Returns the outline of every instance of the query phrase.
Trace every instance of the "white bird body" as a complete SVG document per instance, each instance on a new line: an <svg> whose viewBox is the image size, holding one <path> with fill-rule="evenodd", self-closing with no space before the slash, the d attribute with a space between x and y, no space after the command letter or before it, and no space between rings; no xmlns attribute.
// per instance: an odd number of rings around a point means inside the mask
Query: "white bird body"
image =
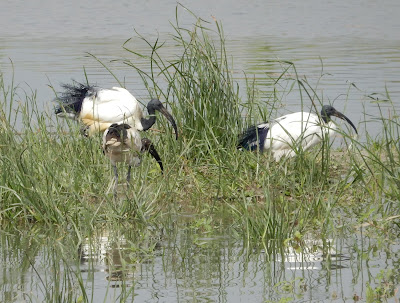
<svg viewBox="0 0 400 303"><path fill-rule="evenodd" d="M282 156L292 157L296 155L296 151L300 148L305 151L320 143L323 140L324 136L333 136L337 128L333 121L326 123L317 115L313 113L301 112L297 112L283 116L273 121L272 125L270 125L264 144L264 149L271 150L276 161L279 161Z"/></svg>
<svg viewBox="0 0 400 303"><path fill-rule="evenodd" d="M144 131L150 128L156 122L155 111L160 111L171 123L174 128L177 137L177 129L175 121L171 115L158 99L153 99L146 105L149 113L149 118L144 118L140 103L137 100L129 91L124 88L118 87L113 87L110 89L106 89L94 86L90 86L76 82L71 85L67 84L61 85L65 89L56 100L60 103L55 111L58 116L63 117L72 118L81 121L87 129L89 135L104 131L109 128L112 124L127 124L139 131Z"/></svg>
<svg viewBox="0 0 400 303"><path fill-rule="evenodd" d="M115 123L119 124L124 123L128 124L139 130L144 130L140 120L143 116L142 110L139 103L136 98L125 89L120 87L114 87L111 89L100 89L95 93L84 98L79 116L80 120L87 126L89 127L89 134L93 134L97 132L102 132Z"/></svg>
<svg viewBox="0 0 400 303"><path fill-rule="evenodd" d="M346 121L357 131L352 122L345 116L341 113L337 111L331 106L323 106L320 116L314 113L306 112L298 112L282 116L270 122L260 124L249 128L242 136L237 147L251 150L260 149L261 151L268 150L273 154L275 160L278 161L283 157L294 157L300 150L305 151L320 143L323 139L327 137L331 138L337 134L337 126L331 119L331 115L336 116Z"/></svg>

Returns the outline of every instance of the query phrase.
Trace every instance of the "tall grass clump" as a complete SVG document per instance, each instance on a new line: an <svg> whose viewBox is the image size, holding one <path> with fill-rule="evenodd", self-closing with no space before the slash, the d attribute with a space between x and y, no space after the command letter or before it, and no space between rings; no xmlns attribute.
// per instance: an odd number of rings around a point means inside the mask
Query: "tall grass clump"
<svg viewBox="0 0 400 303"><path fill-rule="evenodd" d="M177 201L185 192L186 203L192 204L196 211L213 213L215 209L223 210L226 205L236 219L249 242L276 240L283 242L297 231L305 232L319 223L319 227L332 226L331 213L332 207L343 197L345 182L340 182L337 172L331 169L331 145L327 138L323 138L322 148L311 153L305 152L298 148L296 159L289 159L277 164L270 158L259 153L253 154L236 150L237 136L249 125L254 123L253 116L270 117L267 113L274 111L279 97L289 92L278 91L283 80L289 82L289 91L298 88L300 110L311 107L319 113L323 101L307 81L298 79L295 65L290 62L276 62L285 65L285 69L271 87L270 99L262 104L255 93L256 87L252 82L246 81L247 100L243 101L238 86L233 77L233 63L226 51L223 29L219 22L209 23L197 17L193 27L189 29L181 26L178 17L178 5L175 23L173 29L174 56L168 53L168 42L151 41L140 35L138 36L149 46L149 54L139 53L130 46L131 39L124 44L124 48L130 53L134 55L134 59L126 59L125 63L135 69L141 77L150 94L168 101L178 122L181 139L177 145L163 141L162 145L171 151L170 156L176 159L177 174L175 180L186 180L175 184L174 192ZM136 60L145 60L149 70L142 70ZM287 79L286 74L292 73L291 79ZM331 184L332 178L336 179L337 183Z"/></svg>
<svg viewBox="0 0 400 303"><path fill-rule="evenodd" d="M3 108L2 117L1 155L2 169L0 176L2 188L1 192L2 204L1 217L11 219L16 218L35 221L62 222L70 216L66 215L73 209L81 208L82 205L75 203L80 200L79 191L69 191L69 198L65 197L66 187L72 186L76 190L78 184L85 184L86 180L79 179L83 174L77 174L74 178L70 178L70 174L74 174L77 170L82 169L82 162L78 161L79 157L71 157L72 153L71 148L75 148L74 155L81 147L79 142L73 146L57 136L54 131L47 130L46 120L49 118L38 110L34 94L30 95L18 87L5 86L3 81L2 90L4 98L1 103ZM72 209L70 203L74 203Z"/></svg>
<svg viewBox="0 0 400 303"><path fill-rule="evenodd" d="M121 186L121 202L114 205L111 192L112 174L109 161L103 156L99 137L87 138L80 135L78 125L72 120L67 130L59 120L53 125L55 119L38 106L35 92L27 92L19 86L6 85L0 76L0 127L0 197L1 201L0 222L40 222L51 227L62 226L74 226L75 230L84 232L109 219L120 220L128 218L138 222L150 221L157 212L153 201L159 192L159 188L154 191L144 190L151 186L153 173L155 177L160 178L160 172L152 168L153 162L145 161L142 166L143 170L133 172L141 180L131 187Z"/></svg>
<svg viewBox="0 0 400 303"><path fill-rule="evenodd" d="M320 146L306 152L296 147L296 157L275 162L270 154L236 150L237 135L253 122L256 115L266 118L287 91L278 91L280 81L289 81L289 91L298 86L300 110L308 104L318 112L323 101L307 81L299 79L293 63L289 62L282 75L276 81L267 102L262 103L257 98L255 82L246 81L247 100L242 100L238 85L232 76L233 64L227 55L222 27L218 22L210 23L197 18L194 27L187 29L180 25L177 12L173 41L177 53L172 56L163 52L168 45L139 36L149 47L150 55L140 54L129 47L129 40L123 46L134 58L124 62L137 71L150 95L167 101L178 123L179 141L175 140L165 119L157 119L157 123L166 134L159 135L159 130L145 132L155 144L164 162L165 170L163 177L154 161L143 161L140 167L134 169L130 187L120 184L118 198L113 200L112 187L113 173L109 162L101 152L100 137L82 137L76 121L62 121L38 108L35 91L26 92L13 84L7 87L0 74L0 224L4 230L25 230L44 241L36 246L49 245L50 272L38 272L40 293L46 301L93 301L94 277L87 275L87 270L80 270L80 256L96 255L102 237L117 248L106 251L110 258L118 261L107 269L124 278L126 273L135 275L135 265L152 255L157 246L164 247L166 240L176 245L182 235L189 236L187 251L179 250L179 257L196 256L190 249L204 246L204 238L215 239L222 233L228 238L242 239L246 248L260 247L271 261L289 245L300 250L305 238L319 239L336 238L345 227L353 233L356 226L367 226L383 235L382 239L392 239L399 235L400 181L400 122L394 105L388 107L391 113L387 119L381 110L381 117L374 117L382 128L381 136L373 138L366 133L366 141L351 139L345 131L339 133L350 143L338 151L325 136ZM30 258L21 260L23 274L38 255L38 249L32 246L36 250L20 253ZM119 301L129 300L135 285L126 283ZM136 59L147 61L150 70L139 69ZM291 68L295 77L283 79ZM36 233L32 226L44 228ZM121 179L126 172L121 164ZM97 267L93 259L90 266ZM9 240L0 238L3 244Z"/></svg>
<svg viewBox="0 0 400 303"><path fill-rule="evenodd" d="M150 93L164 98L171 104L175 116L179 122L181 138L185 145L188 155L192 158L208 157L224 149L229 149L236 144L236 135L243 128L242 119L243 106L239 97L239 88L237 83L233 80L232 73L233 68L231 60L226 52L225 41L222 25L216 21L214 25L215 29L211 29L213 24L198 18L192 29L182 28L179 22L178 9L182 6L177 6L176 23L172 25L174 32L172 36L174 45L181 52L170 58L163 55L163 51L167 46L157 40L152 42L139 35L149 46L150 55L139 54L129 47L129 39L125 45L125 49L147 61L150 68L150 73L137 67L134 60L125 61L129 65L136 69Z"/></svg>
<svg viewBox="0 0 400 303"><path fill-rule="evenodd" d="M377 210L381 210L384 215L389 216L398 213L400 206L400 135L400 121L397 108L388 95L386 104L382 105L378 104L379 116L373 117L366 117L365 123L372 122L381 126L381 131L379 135L374 137L367 133L365 142L355 145L356 152L353 157L353 175L364 185L366 193L374 203L373 205Z"/></svg>
<svg viewBox="0 0 400 303"><path fill-rule="evenodd" d="M6 168L0 172L2 184L0 193L4 201L1 216L8 219L19 218L49 222L68 222L74 225L91 226L97 221L133 219L145 223L162 213L189 212L226 219L249 242L282 242L297 233L319 230L322 234L332 232L336 223L332 214L342 206L361 201L371 209L376 205L367 203L391 199L390 207L385 207L388 215L398 197L398 119L381 119L384 128L383 137L362 143L351 138L344 131L340 133L352 146L352 150L336 152L327 138L323 138L320 148L305 152L300 148L296 149L297 157L276 162L267 154L245 152L236 150L237 135L254 122L254 116L268 117L267 112L275 111L275 106L286 92L279 82L287 81L289 89L298 88L300 110L312 108L319 112L324 101L306 80L299 79L294 64L286 60L283 74L277 78L267 101L262 103L255 92L256 84L246 80L247 100L242 100L238 85L233 77L233 63L226 52L224 32L220 23L209 23L197 17L190 29L181 26L178 16L178 7L172 36L174 55L169 54L168 42L151 41L139 35L148 46L148 54L139 53L132 48L129 39L123 46L133 58L123 60L138 73L151 96L166 101L178 125L180 139L176 142L165 119L157 119L157 124L166 134L150 131L146 133L156 144L167 169L162 177L151 161L143 161L141 166L135 170L132 185L123 195L122 202L112 203L110 194L112 171L100 148L100 137L86 138L79 135L79 126L71 121L67 133L57 120L55 129L50 130L46 122L53 119L36 109L34 93L19 105L15 101L15 88L2 87L4 109L15 108L22 127L20 131L15 130L16 123L5 109L2 114L1 160ZM139 61L146 61L148 69L139 68Z"/></svg>

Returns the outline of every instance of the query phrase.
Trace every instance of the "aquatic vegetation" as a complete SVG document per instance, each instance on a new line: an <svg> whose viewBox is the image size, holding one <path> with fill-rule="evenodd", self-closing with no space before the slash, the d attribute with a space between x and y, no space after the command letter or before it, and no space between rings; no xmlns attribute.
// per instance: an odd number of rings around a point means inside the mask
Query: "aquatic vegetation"
<svg viewBox="0 0 400 303"><path fill-rule="evenodd" d="M177 17L172 39L178 51L174 58L163 58L163 44L157 40L152 42L140 35L134 39L143 39L149 46L149 53L138 54L128 40L123 46L127 52L124 62L139 74L150 96L165 100L175 119L179 130L179 141L169 134L171 128L158 126L168 122L158 118L156 129L165 129L166 134L155 131L146 133L163 159L164 175L160 176L160 170L155 161L144 161L133 173L129 189L122 184L117 189L117 200L112 197L113 173L101 150L101 135L86 138L80 135L80 126L71 121L62 121L39 110L34 91L26 92L12 83L7 85L0 76L0 223L3 227L3 243L10 241L6 233L12 234L13 241L28 239L39 239L45 234L54 253L50 250L52 277L39 271L41 299L84 302L95 301L89 290L94 279L90 274L95 266L92 256L101 246L96 239L106 237L111 246L106 248L109 289L119 280L122 291L117 296L120 301L132 300L136 287L134 282L136 265L168 253L163 265L178 277L188 275L197 277L207 285L215 273L207 262L213 259L217 266L240 250L244 259L262 255L262 260L252 260L273 267L279 258L288 259L288 251L299 253L307 251L307 239L320 239L327 285L330 271L336 266L325 239L368 234L374 242L369 251L353 249L361 258L368 259L375 249L383 249L383 243L395 244L399 233L399 177L400 158L399 131L400 121L388 94L386 104L392 115L376 117L382 127L382 134L375 139L364 133L366 139L358 140L339 130L345 145L338 149L325 137L320 147L304 152L299 152L296 158L275 162L269 154L244 152L236 149L238 134L261 117L268 118L280 102L279 81L288 81L290 91L296 86L301 91L299 105L303 106L309 99L320 105L322 101L304 79L284 77L286 73L297 74L294 63L278 62L286 67L269 89L270 94L266 102L258 98L256 84L246 79L247 88L241 88L232 75L233 58L228 57L222 25L197 19L193 29L182 28ZM306 297L305 281L296 278L276 280L271 276L266 278L264 301L279 292L281 301ZM367 298L387 298L395 295L398 282L398 272L388 272L380 275L378 286L368 286ZM142 70L135 65L136 60L147 60L151 72ZM22 261L26 269L36 256L24 251L21 255L31 257ZM81 269L80 256L90 258L89 269ZM227 241L212 242L219 237ZM217 279L225 281L222 273ZM3 244L3 255L8 253ZM47 244L39 241L39 247Z"/></svg>
<svg viewBox="0 0 400 303"><path fill-rule="evenodd" d="M134 173L131 190L120 193L121 203L118 207L111 203L110 188L112 180L109 165L103 158L98 137L86 138L79 135L79 126L67 121L67 126L56 118L38 110L34 92L30 95L12 84L8 87L1 78L2 103L1 122L1 159L3 168L1 174L2 220L22 220L28 222L37 222L94 226L96 221L103 222L109 217L139 219L152 219L160 215L182 211L193 213L207 213L218 218L228 217L237 231L241 230L248 243L265 243L269 240L278 240L282 243L297 231L303 234L309 231L332 232L335 218L334 213L344 205L357 206L362 200L363 209L373 210L367 216L390 217L398 210L399 166L398 119L394 109L391 118L377 117L382 123L383 130L381 138L371 138L366 134L366 141L355 140L342 131L338 131L345 139L348 150L332 151L330 141L325 138L320 149L300 153L296 159L274 163L269 156L236 150L237 136L254 119L247 114L259 108L264 116L280 101L275 87L271 86L270 103L262 103L246 88L249 98L244 101L239 91L239 86L232 77L232 67L225 46L222 25L217 22L205 25L205 21L199 19L192 29L181 28L177 17L172 38L181 53L172 58L162 58L162 45L157 39L153 44L141 36L135 37L147 42L151 55L139 54L129 47L129 40L123 46L132 57L123 61L137 71L151 95L162 96L171 108L181 133L181 139L177 141L154 132L149 135L155 146L161 145L160 157L167 160L164 176L160 176L155 163L149 162ZM303 92L300 96L310 96L316 94L305 80L296 78L288 81L294 81ZM137 58L149 61L150 72L140 70L134 63ZM287 67L275 83L283 79L285 73L297 74L293 64L286 61ZM307 102L301 98L301 104Z"/></svg>

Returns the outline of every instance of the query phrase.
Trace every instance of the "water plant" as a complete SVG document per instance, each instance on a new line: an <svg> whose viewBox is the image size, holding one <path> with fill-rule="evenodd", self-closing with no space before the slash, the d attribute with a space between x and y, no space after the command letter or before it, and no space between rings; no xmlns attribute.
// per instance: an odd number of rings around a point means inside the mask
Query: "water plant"
<svg viewBox="0 0 400 303"><path fill-rule="evenodd" d="M360 227L384 241L394 241L399 234L399 149L399 118L388 94L379 117L373 117L382 127L381 135L374 139L366 132L364 140L357 140L340 131L346 145L339 150L325 137L320 146L308 152L299 150L295 158L275 162L269 154L243 152L236 149L237 135L250 125L272 116L283 94L295 91L299 94L299 108L307 103L319 108L324 101L315 88L304 79L299 78L294 64L290 62L275 62L286 67L272 85L262 90L270 94L261 101L255 82L248 78L242 91L233 74L233 59L228 56L222 25L218 21L208 22L195 17L194 27L186 28L180 26L177 7L176 23L172 25L175 54L164 57L163 49L167 44L138 35L123 45L128 55L122 60L139 75L150 96L165 100L177 122L180 140L175 141L168 127L156 127L167 122L158 119L155 130L147 134L155 145L164 164L165 174L161 177L156 163L145 158L141 166L133 170L131 187L127 191L123 185L118 188L118 199L114 200L111 188L113 177L110 165L101 152L99 137L86 138L80 135L79 125L71 121L61 121L39 109L34 91L27 92L14 83L6 84L0 75L0 200L0 222L4 230L28 230L34 226L40 226L50 233L58 254L72 251L77 252L88 243L95 246L100 230L125 231L115 237L115 245L128 254L114 270L124 275L132 272L135 261L152 256L161 241L173 241L174 257L165 265L180 269L174 260L179 259L190 270L200 263L202 249L214 245L206 240L223 232L242 244L243 250L265 253L265 262L273 262L279 256L284 257L288 249L302 251L308 238L322 239L333 238L352 233ZM58 267L56 260L52 266L54 275L65 274L53 280L39 272L44 283L42 287L44 300L94 301L86 290L91 279L80 268L77 254L63 259L65 268ZM148 52L139 53L130 42L139 38L148 45ZM130 299L135 286L125 283L121 301ZM179 250L172 238L190 243L186 250ZM144 71L135 63L139 60L147 61L149 69ZM390 291L379 290L381 296L393 295L394 286L390 284ZM56 244L58 239L66 240L64 245ZM183 214L187 216L184 224L180 220ZM387 118L383 109L391 112ZM282 80L290 85L279 85ZM183 238L182 231L190 237ZM157 129L165 129L166 135Z"/></svg>

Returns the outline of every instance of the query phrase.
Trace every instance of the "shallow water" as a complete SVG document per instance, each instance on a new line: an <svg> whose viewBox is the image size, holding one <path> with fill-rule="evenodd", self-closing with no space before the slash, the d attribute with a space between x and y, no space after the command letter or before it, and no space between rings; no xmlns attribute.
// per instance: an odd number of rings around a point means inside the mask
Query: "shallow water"
<svg viewBox="0 0 400 303"><path fill-rule="evenodd" d="M273 253L246 248L241 241L228 234L203 234L190 228L190 217L185 217L186 224L180 223L177 233L164 233L155 246L146 246L147 242L138 242L135 232L123 229L110 231L104 230L96 237L86 240L76 249L62 240L45 242L46 234L20 242L17 235L2 234L0 255L3 270L0 276L1 302L26 302L29 297L32 302L45 302L46 292L62 296L80 293L79 280L84 288L89 302L114 302L118 301L155 302L269 302L287 299L296 302L347 302L356 297L363 302L367 299L367 284L374 289L387 285L389 289L397 288L400 278L399 266L400 259L398 243L379 244L378 240L363 236L362 228L346 238L305 240L298 251L290 247Z"/></svg>
<svg viewBox="0 0 400 303"><path fill-rule="evenodd" d="M324 103L333 103L339 110L343 111L358 125L366 119L365 114L379 115L375 99L384 100L386 87L396 108L400 94L400 39L398 33L400 29L400 2L392 0L382 1L378 4L373 1L336 1L323 4L316 0L304 2L290 0L266 2L259 0L244 4L239 1L207 1L199 3L181 2L197 15L209 22L213 22L212 16L222 23L227 40L227 49L233 59L236 79L239 81L244 99L245 90L244 71L248 77L255 77L260 90L265 92L261 96L266 99L271 88L266 85L268 76L277 77L282 71L282 66L267 60L287 60L295 63L300 78L306 77ZM159 37L161 41L171 41L172 27L169 22L175 23L176 2L166 1L159 3L155 1L125 1L115 5L108 1L97 1L95 6L81 4L77 0L66 3L59 1L15 1L2 4L0 15L0 69L9 83L14 69L15 83L20 83L25 90L37 90L38 102L51 111L54 92L47 86L52 84L57 91L61 88L58 84L76 79L83 82L85 69L90 81L104 87L114 86L118 83L98 62L86 53L91 53L108 65L134 95L146 102L148 95L137 73L120 61L130 55L122 49L122 44L129 38L136 36L134 29L152 41ZM285 108L278 112L298 111L301 107L298 92L294 91L283 98ZM181 26L191 26L195 21L192 15L179 6L179 18ZM148 52L143 43L136 38L131 46L139 52ZM374 136L380 132L375 123L366 129ZM179 50L170 46L167 50L172 57ZM310 108L311 102L304 98L304 108ZM390 115L389 109L382 114Z"/></svg>
<svg viewBox="0 0 400 303"><path fill-rule="evenodd" d="M159 241L155 250L139 254L127 235L110 242L110 235L118 231L108 231L94 240L100 243L91 256L86 242L81 248L71 248L70 258L63 259L60 247L41 243L36 245L29 237L2 234L1 251L0 302L43 302L46 286L53 284L57 273L59 280L69 276L77 289L76 279L81 278L88 293L93 295L92 302L99 302L106 298L110 303L123 294L140 302L260 302L290 298L294 301L352 301L355 294L365 301L367 282L375 286L379 284L379 272L395 270L395 283L399 280L399 244L389 245L385 248L357 231L346 238L330 239L335 251L325 257L326 247L321 250L321 239L313 239L319 248L313 253L297 253L288 250L283 256L249 251L242 242L232 239L231 235L194 235L183 230L180 234L167 236ZM315 0L307 1L212 1L206 0L197 2L181 1L197 15L212 23L212 16L222 22L227 40L227 50L233 59L235 76L244 94L244 71L248 77L254 76L266 100L270 88L267 76L278 77L284 68L268 60L287 60L295 63L300 78L306 77L326 103L332 103L357 125L365 119L364 113L378 115L377 104L373 98L385 99L385 86L389 92L395 107L399 108L400 86L400 2L395 0L373 1L332 1L328 3ZM129 38L135 36L134 29L153 41L159 37L161 41L168 40L172 30L169 21L174 21L176 1L123 1L117 5L110 1L97 1L95 7L75 0L67 1L5 1L0 12L0 70L10 83L14 71L15 82L26 91L37 90L37 99L45 110L51 111L54 94L49 84L58 90L61 83L84 79L84 67L91 82L106 87L118 85L112 76L88 52L104 61L133 94L146 102L148 95L137 73L121 62L130 55L122 49L122 44ZM299 110L299 94L295 91L284 97L284 107L280 112ZM188 26L196 20L179 8L182 26ZM140 40L134 38L133 47L140 52L148 51ZM369 123L367 129L373 135L378 135L379 129L375 124ZM172 46L167 46L167 55L173 56L178 51ZM124 272L120 270L121 256L125 259ZM121 273L124 282L117 280ZM385 109L384 114L390 115L389 109Z"/></svg>

